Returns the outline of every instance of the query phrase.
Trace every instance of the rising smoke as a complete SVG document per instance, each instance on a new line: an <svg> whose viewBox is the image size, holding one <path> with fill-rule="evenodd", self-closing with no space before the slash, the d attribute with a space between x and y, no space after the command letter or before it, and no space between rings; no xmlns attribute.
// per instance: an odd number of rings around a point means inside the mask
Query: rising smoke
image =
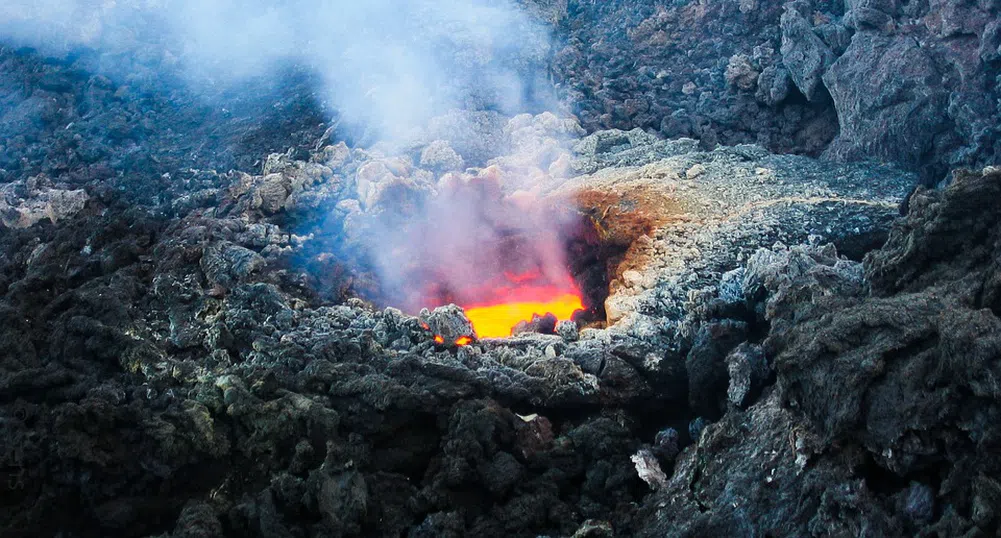
<svg viewBox="0 0 1001 538"><path fill-rule="evenodd" d="M0 4L0 41L35 47L56 56L83 46L104 53L98 68L114 79L127 80L136 64L148 65L180 75L195 91L235 87L247 77L277 77L290 63L314 72L322 82L321 97L338 115L338 133L389 148L407 148L434 119L455 110L480 111L487 118L555 108L545 70L550 52L549 28L511 0L7 0ZM414 310L428 300L480 303L489 292L473 289L505 274L531 275L541 285L569 287L558 231L561 224L547 213L513 203L502 193L477 187L442 188L432 182L428 189L441 195L425 201L402 223L377 222L370 229L368 244L387 291L398 294L399 305ZM474 128L463 134L468 146L499 152ZM498 154L471 156L468 151L465 164L478 164ZM403 269L416 266L416 274Z"/></svg>
<svg viewBox="0 0 1001 538"><path fill-rule="evenodd" d="M52 55L84 46L108 53L109 60L100 67L112 75L127 76L129 66L120 62L123 52L133 60L148 61L151 57L165 68L177 69L195 89L233 85L245 77L276 74L291 62L315 71L324 82L323 95L348 123L367 130L372 141L404 141L432 117L451 109L496 109L509 113L537 108L545 82L544 64L549 53L548 33L542 25L509 0L6 0L0 4L0 40L39 48Z"/></svg>

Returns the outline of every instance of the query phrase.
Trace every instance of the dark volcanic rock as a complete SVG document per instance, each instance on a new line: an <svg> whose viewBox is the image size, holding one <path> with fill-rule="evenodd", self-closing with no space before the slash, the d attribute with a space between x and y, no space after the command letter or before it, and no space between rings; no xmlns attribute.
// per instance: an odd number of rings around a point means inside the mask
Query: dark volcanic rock
<svg viewBox="0 0 1001 538"><path fill-rule="evenodd" d="M929 170L997 155L997 3L854 1L842 4L750 1L644 2L533 2L535 13L556 25L565 39L553 69L589 130L608 125L634 128L582 134L575 118L462 109L437 117L405 151L351 147L326 120L303 72L226 111L210 107L172 78L170 68L136 62L128 84L90 72L102 59L85 50L57 60L28 50L0 50L0 423L0 536L316 537L347 536L970 536L998 534L1001 523L1001 370L1001 171L958 172L948 189L913 191L902 217L897 207L916 177L885 164L824 162L765 149L931 164ZM619 253L599 266L607 326L538 318L514 338L476 340L460 307L451 305L415 316L391 307L364 249L371 215L405 218L446 185L476 177L483 186L551 200L569 193L598 235ZM698 135L703 143L750 140L759 143L701 151L693 138L666 141L649 132Z"/></svg>
<svg viewBox="0 0 1001 538"><path fill-rule="evenodd" d="M786 10L781 19L782 39L780 51L783 63L797 87L809 101L823 100L827 97L821 79L834 60L834 53L814 31L806 17L811 15L808 2L793 2L786 5Z"/></svg>
<svg viewBox="0 0 1001 538"><path fill-rule="evenodd" d="M855 35L847 51L826 72L823 79L837 107L841 129L838 137L826 151L829 156L845 160L876 158L911 164L922 163L934 150L933 144L951 127L949 117L941 112L948 108L949 93L943 85L943 76L932 57L912 36L900 35L888 37L869 32L860 32Z"/></svg>
<svg viewBox="0 0 1001 538"><path fill-rule="evenodd" d="M844 462L817 456L820 445L801 417L781 406L776 395L772 394L746 411L730 412L720 422L707 426L698 443L680 456L669 483L647 499L639 515L642 530L637 536L743 536L765 534L774 536L847 535L863 532L876 536L898 536L900 529L863 481L854 477Z"/></svg>
<svg viewBox="0 0 1001 538"><path fill-rule="evenodd" d="M813 98L814 88L824 92L817 80L832 59L829 50L817 62L815 56L825 46L802 24L789 35L811 41L789 40L782 53L781 2L752 0L667 3L647 0L636 2L593 2L569 1L568 16L557 28L564 45L554 54L552 67L560 87L588 131L613 128L628 130L635 128L658 132L667 137L692 137L710 149L719 144L757 143L774 151L819 154L837 134L837 118L831 104L809 102L791 86L790 72ZM782 61L785 54L794 59L788 68Z"/></svg>
<svg viewBox="0 0 1001 538"><path fill-rule="evenodd" d="M700 140L704 147L754 142L774 151L824 155L832 159L890 161L920 172L925 182L939 182L952 167L992 165L1001 154L997 69L1001 56L1000 6L995 2L966 2L959 0L908 2L859 0L850 2L749 0L663 3L654 0L597 2L572 0L556 31L564 43L553 57L552 68L561 89L588 131L611 128L656 131L667 137L690 137Z"/></svg>

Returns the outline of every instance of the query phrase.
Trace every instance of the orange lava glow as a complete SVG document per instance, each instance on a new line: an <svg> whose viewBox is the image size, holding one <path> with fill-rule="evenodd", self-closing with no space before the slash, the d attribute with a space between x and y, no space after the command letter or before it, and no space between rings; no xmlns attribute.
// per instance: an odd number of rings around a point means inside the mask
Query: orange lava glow
<svg viewBox="0 0 1001 538"><path fill-rule="evenodd" d="M531 299L526 298L513 301L506 301L495 304L470 306L465 307L465 314L472 324L477 336L481 338L495 338L511 336L513 327L521 321L530 321L534 315L542 316L550 312L559 320L569 320L576 311L585 309L578 293L568 292L554 294L537 294ZM531 296L534 294L523 292L518 296Z"/></svg>
<svg viewBox="0 0 1001 538"><path fill-rule="evenodd" d="M472 338L468 336L464 336L460 337L455 340L455 344L458 346L464 346L469 344L472 342Z"/></svg>

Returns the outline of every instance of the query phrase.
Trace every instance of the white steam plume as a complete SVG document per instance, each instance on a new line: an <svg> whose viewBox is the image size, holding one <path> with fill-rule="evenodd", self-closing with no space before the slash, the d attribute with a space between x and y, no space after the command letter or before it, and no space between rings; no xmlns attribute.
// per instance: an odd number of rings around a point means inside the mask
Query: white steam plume
<svg viewBox="0 0 1001 538"><path fill-rule="evenodd" d="M349 122L370 129L373 140L400 141L434 115L453 108L497 108L512 113L525 108L524 95L544 79L543 65L549 49L546 29L509 0L20 0L4 0L0 5L0 41L41 48L52 54L78 46L143 58L157 55L164 65L174 65L194 84L227 85L247 76L276 72L278 66L291 61L317 71L325 82L324 96ZM110 60L104 67L112 72L121 65Z"/></svg>

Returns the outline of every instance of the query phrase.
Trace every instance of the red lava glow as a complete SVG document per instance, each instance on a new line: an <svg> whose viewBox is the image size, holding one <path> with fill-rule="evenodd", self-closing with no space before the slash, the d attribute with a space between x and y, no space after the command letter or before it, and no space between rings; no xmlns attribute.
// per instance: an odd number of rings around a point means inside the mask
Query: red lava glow
<svg viewBox="0 0 1001 538"><path fill-rule="evenodd" d="M540 279L537 275L529 273L519 275L505 274L506 285L478 290L477 294L482 300L463 305L467 317L470 321L477 336L481 338L497 338L511 336L513 327L522 321L530 321L534 315L543 316L549 312L559 320L570 320L576 311L584 309L580 292L571 284L563 286L532 284Z"/></svg>
<svg viewBox="0 0 1001 538"><path fill-rule="evenodd" d="M438 345L467 345L477 338L508 337L520 322L551 314L560 321L571 320L576 310L585 310L585 297L580 291L568 263L568 234L580 227L581 217L567 200L544 197L532 190L506 191L530 182L526 178L504 176L499 167L488 167L476 175L447 174L440 179L434 196L421 205L401 199L398 211L383 211L374 232L379 238L378 247L370 253L386 281L394 303L409 312L451 304L462 306L474 332L459 338L453 332L434 337ZM551 332L550 320L533 329Z"/></svg>
<svg viewBox="0 0 1001 538"><path fill-rule="evenodd" d="M465 311L477 334L480 338L506 337L511 335L513 327L520 321L528 321L535 315L541 316L551 312L559 320L566 320L571 318L573 313L584 308L580 297L571 293L566 293L546 300L506 303L492 305L468 307Z"/></svg>

